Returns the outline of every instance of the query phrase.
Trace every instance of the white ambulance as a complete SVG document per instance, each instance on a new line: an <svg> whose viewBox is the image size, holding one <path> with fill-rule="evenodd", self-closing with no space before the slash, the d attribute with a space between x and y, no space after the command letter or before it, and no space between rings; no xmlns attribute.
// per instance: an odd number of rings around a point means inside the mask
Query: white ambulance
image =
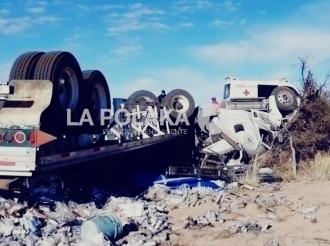
<svg viewBox="0 0 330 246"><path fill-rule="evenodd" d="M221 108L246 110L251 109L268 110L268 99L270 95L274 95L278 109L282 111L292 111L298 107L300 103L300 94L298 89L294 85L290 83L285 79L271 80L267 81L239 80L236 78L229 77L225 79L223 100L220 106Z"/></svg>

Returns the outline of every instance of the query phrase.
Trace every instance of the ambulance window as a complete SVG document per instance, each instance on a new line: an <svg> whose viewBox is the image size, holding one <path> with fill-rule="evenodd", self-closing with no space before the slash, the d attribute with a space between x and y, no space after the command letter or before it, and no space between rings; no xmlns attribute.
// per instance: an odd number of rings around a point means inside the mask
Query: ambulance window
<svg viewBox="0 0 330 246"><path fill-rule="evenodd" d="M228 99L230 95L230 84L226 84L224 87L224 94L223 99Z"/></svg>
<svg viewBox="0 0 330 246"><path fill-rule="evenodd" d="M234 129L236 133L242 131L244 131L244 128L242 124L238 124L234 126Z"/></svg>

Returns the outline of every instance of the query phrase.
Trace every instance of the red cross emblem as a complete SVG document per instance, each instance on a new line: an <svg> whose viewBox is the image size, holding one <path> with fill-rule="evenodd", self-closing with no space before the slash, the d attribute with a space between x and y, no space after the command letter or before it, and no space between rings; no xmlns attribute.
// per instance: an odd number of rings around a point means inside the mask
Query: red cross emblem
<svg viewBox="0 0 330 246"><path fill-rule="evenodd" d="M249 93L250 95L250 93L247 89L242 93L245 94L246 97Z"/></svg>

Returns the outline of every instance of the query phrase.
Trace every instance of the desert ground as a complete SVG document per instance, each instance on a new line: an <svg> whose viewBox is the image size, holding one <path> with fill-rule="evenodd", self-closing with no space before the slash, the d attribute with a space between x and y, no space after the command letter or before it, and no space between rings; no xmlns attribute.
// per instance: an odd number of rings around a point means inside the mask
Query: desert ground
<svg viewBox="0 0 330 246"><path fill-rule="evenodd" d="M180 230L170 235L170 245L202 246L215 245L229 245L264 246L279 245L283 246L320 245L330 245L330 205L329 198L330 196L329 181L316 181L302 180L274 185L260 186L251 191L247 189L241 189L238 191L240 196L231 195L226 199L234 201L234 199L242 199L247 205L243 208L231 209L221 213L220 218L224 220L224 223L215 223L210 226L197 226ZM210 210L218 211L221 206L213 202L201 199L195 207L172 209L169 214L171 222L177 225L182 223L183 220L189 216L193 217L201 216ZM231 225L241 221L246 221L250 219L257 221L261 226L268 222L269 225L267 230L263 232L259 231L252 231L231 233L229 229ZM265 206L261 206L256 202L258 195L262 195ZM315 212L303 214L303 208L313 208L317 208Z"/></svg>

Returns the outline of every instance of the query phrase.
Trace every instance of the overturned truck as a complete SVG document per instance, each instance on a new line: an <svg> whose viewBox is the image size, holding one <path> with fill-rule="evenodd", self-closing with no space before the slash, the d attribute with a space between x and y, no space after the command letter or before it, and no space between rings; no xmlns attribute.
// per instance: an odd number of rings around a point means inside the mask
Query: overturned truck
<svg viewBox="0 0 330 246"><path fill-rule="evenodd" d="M13 178L18 177L28 177L37 172L98 159L109 156L144 148L168 141L175 141L179 138L191 136L191 130L188 126L193 122L196 114L194 99L187 91L180 89L171 90L161 102L152 92L144 90L135 92L128 98L115 98L111 101L110 91L105 77L100 70L82 70L76 58L70 52L55 51L46 53L33 51L22 54L15 61L11 69L8 82L0 85L0 176Z"/></svg>
<svg viewBox="0 0 330 246"><path fill-rule="evenodd" d="M105 77L100 70L81 70L79 63L71 53L62 51L44 52L33 51L22 54L15 61L11 69L8 82L0 86L0 176L13 178L20 177L30 177L34 173L120 154L143 149L165 142L182 143L177 149L183 148L190 149L189 165L181 166L170 166L167 170L167 175L190 175L220 177L228 177L228 172L242 169L250 158L271 148L275 141L281 142L283 128L298 108L300 103L298 89L284 80L266 81L241 81L227 77L224 87L224 96L221 104L202 108L195 108L195 102L190 93L181 89L175 89L169 92L161 102L152 92L145 90L136 91L128 98L111 98L110 91ZM195 138L195 145L190 146L190 141Z"/></svg>
<svg viewBox="0 0 330 246"><path fill-rule="evenodd" d="M170 166L168 170L168 175L193 175L209 177L221 177L227 179L238 179L240 175L244 173L249 162L251 158L270 150L276 142L283 143L283 134L288 123L297 112L300 104L300 99L298 89L293 85L282 79L269 81L240 81L234 78L226 78L224 89L224 96L220 105L215 104L200 109L195 122L198 127L196 131L196 165L192 167L184 167Z"/></svg>

